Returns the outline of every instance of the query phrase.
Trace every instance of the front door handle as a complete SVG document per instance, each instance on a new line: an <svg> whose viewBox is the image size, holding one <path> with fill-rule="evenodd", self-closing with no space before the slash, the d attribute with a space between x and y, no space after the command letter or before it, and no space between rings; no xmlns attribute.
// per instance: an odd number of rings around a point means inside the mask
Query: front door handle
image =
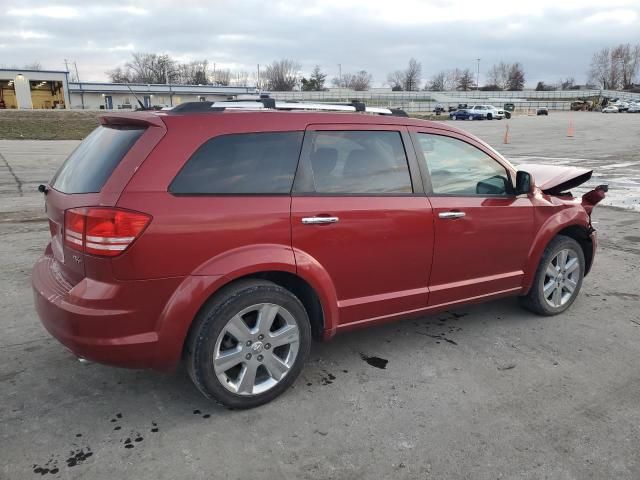
<svg viewBox="0 0 640 480"><path fill-rule="evenodd" d="M339 217L317 216L313 217L302 217L302 223L306 225L323 224L330 224L339 222Z"/></svg>
<svg viewBox="0 0 640 480"><path fill-rule="evenodd" d="M465 216L465 212L455 211L450 211L446 212L442 212L438 214L439 218L446 219L454 219L461 218Z"/></svg>

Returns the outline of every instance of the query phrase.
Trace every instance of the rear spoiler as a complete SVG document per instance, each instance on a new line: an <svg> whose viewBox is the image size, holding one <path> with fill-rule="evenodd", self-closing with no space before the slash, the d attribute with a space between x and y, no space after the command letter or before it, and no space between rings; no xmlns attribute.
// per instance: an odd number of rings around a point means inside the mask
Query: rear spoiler
<svg viewBox="0 0 640 480"><path fill-rule="evenodd" d="M102 125L109 126L135 126L148 127L152 126L157 127L166 128L166 126L160 117L156 114L148 112L131 112L129 113L109 113L99 116L99 120Z"/></svg>

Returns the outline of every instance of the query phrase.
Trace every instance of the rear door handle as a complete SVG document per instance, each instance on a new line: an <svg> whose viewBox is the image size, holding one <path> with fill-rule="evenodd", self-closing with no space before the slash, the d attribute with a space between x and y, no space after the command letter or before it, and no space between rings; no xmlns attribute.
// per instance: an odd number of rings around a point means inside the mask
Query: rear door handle
<svg viewBox="0 0 640 480"><path fill-rule="evenodd" d="M302 223L306 225L322 224L326 224L337 223L340 218L336 217L316 216L314 217L302 217Z"/></svg>
<svg viewBox="0 0 640 480"><path fill-rule="evenodd" d="M454 219L461 218L465 216L465 212L455 211L450 211L446 212L442 212L438 214L439 218L446 219Z"/></svg>

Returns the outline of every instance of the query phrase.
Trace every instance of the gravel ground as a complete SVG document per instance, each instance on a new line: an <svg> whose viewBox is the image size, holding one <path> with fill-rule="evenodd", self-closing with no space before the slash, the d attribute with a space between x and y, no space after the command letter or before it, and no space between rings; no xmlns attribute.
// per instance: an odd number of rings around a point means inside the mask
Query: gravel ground
<svg viewBox="0 0 640 480"><path fill-rule="evenodd" d="M339 336L329 343L314 345L308 366L290 391L267 406L249 411L227 411L204 400L181 371L171 375L80 364L42 329L32 306L30 268L43 250L49 236L36 186L49 178L77 141L0 141L0 256L4 267L0 273L2 313L0 317L0 480L40 477L110 479L312 478L341 479L636 479L640 478L640 370L637 363L640 356L640 215L629 208L597 207L595 214L601 244L594 266L575 305L560 317L542 318L521 310L513 298ZM596 182L630 186L622 198L636 196L640 115L573 114L575 138L565 138L569 115L551 113L550 118L520 117L509 120L511 144L501 145L506 121L457 123L493 144L510 158L592 165L596 170Z"/></svg>

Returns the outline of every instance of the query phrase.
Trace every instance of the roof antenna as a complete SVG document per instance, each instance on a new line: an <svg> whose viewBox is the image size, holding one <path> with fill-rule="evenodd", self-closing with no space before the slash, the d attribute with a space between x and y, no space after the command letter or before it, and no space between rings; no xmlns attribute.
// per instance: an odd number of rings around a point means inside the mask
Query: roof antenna
<svg viewBox="0 0 640 480"><path fill-rule="evenodd" d="M129 83L126 83L126 85L135 98L140 106L140 110L148 110L148 108L144 106L144 105L131 88Z"/></svg>

